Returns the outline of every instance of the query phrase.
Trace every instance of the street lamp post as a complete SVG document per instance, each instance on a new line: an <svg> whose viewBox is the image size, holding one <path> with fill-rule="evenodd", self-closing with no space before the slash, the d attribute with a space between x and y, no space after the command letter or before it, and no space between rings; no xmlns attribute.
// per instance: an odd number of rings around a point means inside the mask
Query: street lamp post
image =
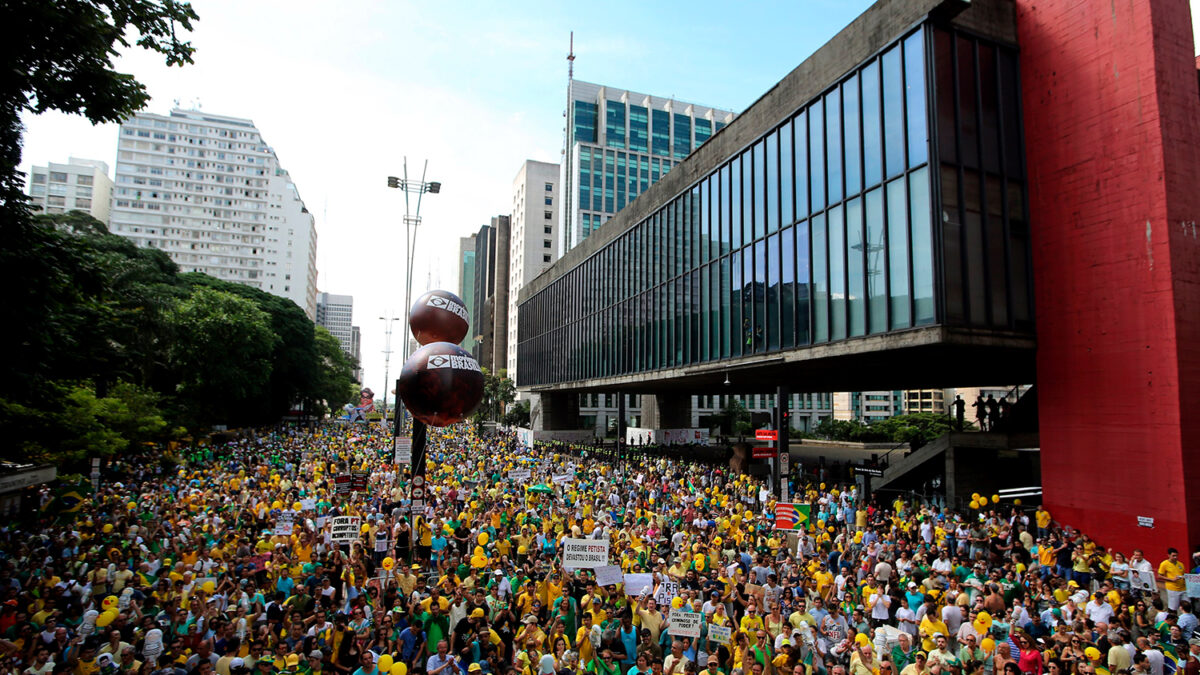
<svg viewBox="0 0 1200 675"><path fill-rule="evenodd" d="M401 350L406 360L410 355L408 351L409 320L414 253L417 230L421 222L420 209L424 193L439 194L441 187L441 182L425 180L428 163L426 159L420 181L410 180L407 171L407 157L403 163L403 177L389 176L387 182L389 188L403 190L405 199L405 214L403 220L406 232L404 322L405 339ZM427 436L424 424L414 418L412 422L410 480L409 487L410 507L414 526L420 509L424 508L425 486L425 449ZM393 437L398 438L400 434L400 401L397 396L396 407L397 413L393 429ZM411 210L412 202L410 195L416 195L415 211ZM399 382L394 390L399 391ZM398 447L398 440L393 443Z"/></svg>
<svg viewBox="0 0 1200 675"><path fill-rule="evenodd" d="M385 322L385 348L383 352L385 355L385 375L383 403L383 417L382 421L386 429L388 408L387 399L387 395L389 384L390 355L393 351L391 348L392 326L392 322L398 320L398 317L391 317L389 311L387 316L380 316L379 319Z"/></svg>

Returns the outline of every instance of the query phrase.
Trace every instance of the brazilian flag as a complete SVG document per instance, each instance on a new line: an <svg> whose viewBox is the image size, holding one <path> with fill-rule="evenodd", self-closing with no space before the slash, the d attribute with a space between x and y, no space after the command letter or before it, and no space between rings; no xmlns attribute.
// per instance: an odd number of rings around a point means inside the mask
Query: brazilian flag
<svg viewBox="0 0 1200 675"><path fill-rule="evenodd" d="M64 482L57 487L54 497L43 506L43 513L60 518L70 518L81 510L85 504L90 502L92 489L90 483L85 479L76 483Z"/></svg>

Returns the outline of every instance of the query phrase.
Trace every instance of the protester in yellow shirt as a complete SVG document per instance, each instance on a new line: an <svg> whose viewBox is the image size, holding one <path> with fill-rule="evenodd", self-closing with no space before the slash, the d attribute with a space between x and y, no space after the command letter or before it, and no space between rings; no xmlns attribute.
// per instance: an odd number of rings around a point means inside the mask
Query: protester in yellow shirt
<svg viewBox="0 0 1200 675"><path fill-rule="evenodd" d="M1174 548L1168 548L1168 558L1160 563L1157 571L1159 580L1164 582L1164 586L1167 592L1167 600L1168 608L1172 611L1178 611L1186 587L1184 576L1186 569L1184 565L1178 558L1178 551Z"/></svg>

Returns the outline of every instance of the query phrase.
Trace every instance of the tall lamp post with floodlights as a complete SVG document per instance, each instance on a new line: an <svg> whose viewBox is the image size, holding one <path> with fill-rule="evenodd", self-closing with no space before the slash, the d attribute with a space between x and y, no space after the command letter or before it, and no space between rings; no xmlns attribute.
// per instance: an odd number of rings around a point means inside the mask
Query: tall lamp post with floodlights
<svg viewBox="0 0 1200 675"><path fill-rule="evenodd" d="M410 180L407 171L407 157L403 162L403 177L388 176L387 183L389 188L404 190L405 214L403 219L406 234L405 271L404 320L403 328L405 337L401 351L406 362L410 355L408 350L409 320L415 245L417 230L421 222L420 209L424 193L440 194L441 182L425 180L429 160L425 161L420 181ZM409 487L410 506L414 527L418 510L422 505L425 483L425 445L426 437L424 424L414 420L409 446L411 455L409 460L411 481ZM397 392L393 429L394 445L398 455L400 451L401 401ZM415 210L411 208L413 204L410 195L416 195Z"/></svg>
<svg viewBox="0 0 1200 675"><path fill-rule="evenodd" d="M396 321L400 317L393 317L389 311L387 316L380 316L379 319L385 322L385 348L383 352L385 356L385 375L382 417L382 422L385 429L388 421L387 415L388 407L387 400L388 390L390 386L389 373L391 348L391 340L393 327L392 322Z"/></svg>

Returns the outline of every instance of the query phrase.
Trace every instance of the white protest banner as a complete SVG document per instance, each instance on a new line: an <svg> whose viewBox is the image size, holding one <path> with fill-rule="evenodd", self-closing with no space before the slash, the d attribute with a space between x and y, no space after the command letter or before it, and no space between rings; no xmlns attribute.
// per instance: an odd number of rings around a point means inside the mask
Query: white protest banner
<svg viewBox="0 0 1200 675"><path fill-rule="evenodd" d="M679 590L679 586L678 582L668 581L662 581L656 590L654 596L655 601L661 605L670 605L671 601L678 595Z"/></svg>
<svg viewBox="0 0 1200 675"><path fill-rule="evenodd" d="M294 521L294 512L290 511L283 511L277 518L273 534L276 535L288 535L292 534Z"/></svg>
<svg viewBox="0 0 1200 675"><path fill-rule="evenodd" d="M301 508L302 511L311 511L315 510L316 506L316 500L313 498L309 498L300 500Z"/></svg>
<svg viewBox="0 0 1200 675"><path fill-rule="evenodd" d="M609 549L609 540L577 539L568 538L563 540L564 544L563 553L563 565L568 569L584 569L602 567L608 565Z"/></svg>
<svg viewBox="0 0 1200 675"><path fill-rule="evenodd" d="M318 516L315 521L315 525L316 529L320 530L324 529L329 517L324 516Z"/></svg>
<svg viewBox="0 0 1200 675"><path fill-rule="evenodd" d="M728 626L720 626L713 624L709 624L708 629L708 639L719 644L729 644L731 633L731 628Z"/></svg>
<svg viewBox="0 0 1200 675"><path fill-rule="evenodd" d="M412 441L411 437L396 437L394 443L394 464L412 464Z"/></svg>
<svg viewBox="0 0 1200 675"><path fill-rule="evenodd" d="M331 542L336 544L351 543L358 540L360 531L361 521L360 517L346 516L339 516L331 518Z"/></svg>
<svg viewBox="0 0 1200 675"><path fill-rule="evenodd" d="M620 566L605 565L594 569L597 585L602 587L610 585L614 585L622 583L624 578Z"/></svg>
<svg viewBox="0 0 1200 675"><path fill-rule="evenodd" d="M554 474L551 479L553 483L560 484L569 482L575 478L574 472L571 471L566 473L560 474Z"/></svg>
<svg viewBox="0 0 1200 675"><path fill-rule="evenodd" d="M528 469L513 469L507 472L507 479L516 482L526 482L532 480L532 470Z"/></svg>
<svg viewBox="0 0 1200 675"><path fill-rule="evenodd" d="M1200 574L1185 574L1184 577L1187 597L1195 598L1200 597Z"/></svg>
<svg viewBox="0 0 1200 675"><path fill-rule="evenodd" d="M683 611L673 611L669 618L668 634L673 636L682 637L689 637L695 639L699 639L702 623L703 615L697 612Z"/></svg>
<svg viewBox="0 0 1200 675"><path fill-rule="evenodd" d="M1130 569L1130 579L1132 588L1150 591L1156 591L1157 589L1155 574L1152 570L1142 572Z"/></svg>
<svg viewBox="0 0 1200 675"><path fill-rule="evenodd" d="M637 597L651 592L653 588L653 578L652 574L644 573L631 574L624 574L625 593L630 596Z"/></svg>

